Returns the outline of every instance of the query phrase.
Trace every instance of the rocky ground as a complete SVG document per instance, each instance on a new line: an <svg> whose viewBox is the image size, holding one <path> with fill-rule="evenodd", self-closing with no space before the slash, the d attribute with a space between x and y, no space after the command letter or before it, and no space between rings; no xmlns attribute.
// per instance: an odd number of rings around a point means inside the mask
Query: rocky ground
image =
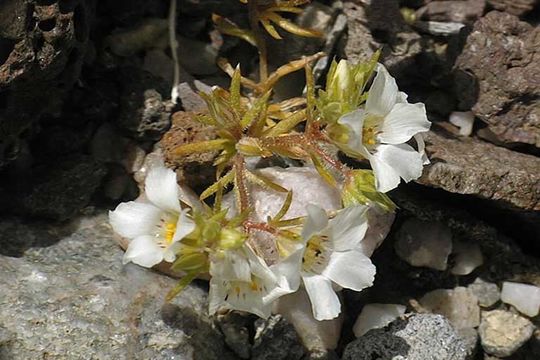
<svg viewBox="0 0 540 360"><path fill-rule="evenodd" d="M121 254L107 221L107 209L139 195L139 184L149 164L161 155L183 180L199 190L210 179L212 156L188 158L179 162L169 154L176 144L211 138L214 134L188 122L185 111L204 111L204 104L196 92L214 85L226 85L229 78L216 67L217 56L246 64L246 72L255 72L255 50L232 38L219 35L211 23L212 12L243 22L242 4L235 0L178 0L177 29L181 70L179 105L170 101L173 63L168 45L168 0L2 0L0 10L0 359L419 359L540 359L540 302L540 234L540 35L539 0L370 0L314 1L296 21L325 32L324 39L287 38L282 42L268 40L272 52L271 69L300 56L322 50L331 55L361 61L381 47L383 62L412 101L424 101L433 125L426 142L431 163L417 183L403 186L389 194L400 207L391 233L372 258L378 270L374 286L360 293L343 291L346 313L336 349L327 352L310 342L280 315L264 320L234 312L209 319L206 309L207 284L197 281L170 304L163 305L164 290L174 286L175 279L131 265L121 266ZM386 326L355 337L356 320L366 304L404 304L406 314ZM302 77L291 76L277 86L276 98L302 93ZM323 75L327 64L321 59L315 68ZM515 288L514 283L533 285Z"/></svg>

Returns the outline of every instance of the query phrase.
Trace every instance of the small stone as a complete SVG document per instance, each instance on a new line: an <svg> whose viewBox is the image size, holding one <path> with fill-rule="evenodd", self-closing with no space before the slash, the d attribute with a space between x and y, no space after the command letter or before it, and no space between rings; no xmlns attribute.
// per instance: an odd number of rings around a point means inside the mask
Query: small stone
<svg viewBox="0 0 540 360"><path fill-rule="evenodd" d="M396 252L399 257L411 265L420 267L423 266L442 271L446 270L447 266L447 260L452 250L452 235L450 229L444 224L437 222L427 222L412 218L405 221L400 229L394 246Z"/></svg>
<svg viewBox="0 0 540 360"><path fill-rule="evenodd" d="M417 10L416 15L418 19L426 19L434 21L447 22L472 23L482 16L486 5L484 0L472 0L458 1L451 0L447 1L436 1L430 2L421 8Z"/></svg>
<svg viewBox="0 0 540 360"><path fill-rule="evenodd" d="M482 278L478 278L472 283L468 287L477 298L480 306L483 307L491 307L499 301L501 296L500 291L497 285L493 283L487 282L481 279Z"/></svg>
<svg viewBox="0 0 540 360"><path fill-rule="evenodd" d="M449 22L427 21L416 21L414 24L415 27L422 31L435 36L453 36L458 35L465 26L464 24L456 22Z"/></svg>
<svg viewBox="0 0 540 360"><path fill-rule="evenodd" d="M362 336L372 329L382 328L384 327L405 313L406 307L402 305L394 304L368 304L364 306L353 327L353 331L356 337L360 337Z"/></svg>
<svg viewBox="0 0 540 360"><path fill-rule="evenodd" d="M177 37L178 45L177 51L179 56L178 59L183 68L189 73L195 75L209 75L217 72L216 59L218 54L218 50L210 44L205 42L181 37ZM197 54L196 56L190 55L186 56L186 54Z"/></svg>
<svg viewBox="0 0 540 360"><path fill-rule="evenodd" d="M527 319L523 317L504 310L495 310L493 311L482 312L482 321L478 329L483 349L489 354L500 357L506 357L511 355L530 339L533 333L534 325Z"/></svg>
<svg viewBox="0 0 540 360"><path fill-rule="evenodd" d="M475 269L483 264L483 256L479 245L475 243L467 243L460 241L456 241L453 243L454 265L451 270L450 270L452 274L459 275L467 275L474 271Z"/></svg>
<svg viewBox="0 0 540 360"><path fill-rule="evenodd" d="M313 317L311 303L305 290L300 290L296 292L279 298L275 307L276 311L281 314L293 325L307 350L311 353L325 353L328 349L332 350L336 349L340 337L343 320L343 315L331 320L319 321Z"/></svg>
<svg viewBox="0 0 540 360"><path fill-rule="evenodd" d="M342 360L368 360L377 359L410 360L424 360L428 359L445 360L464 360L468 357L464 342L448 321L442 315L428 314L415 314L405 319L398 319L385 328L372 330L363 336L348 344L345 348Z"/></svg>
<svg viewBox="0 0 540 360"><path fill-rule="evenodd" d="M305 352L300 339L297 334L294 328L285 318L280 315L272 315L268 320L258 319L255 323L255 334L252 351L252 355L251 359L256 360L297 360L303 357Z"/></svg>
<svg viewBox="0 0 540 360"><path fill-rule="evenodd" d="M530 317L534 317L538 315L540 308L540 287L526 284L511 282L503 282L501 296L502 301L513 306L520 312Z"/></svg>
<svg viewBox="0 0 540 360"><path fill-rule="evenodd" d="M477 353L478 343L479 336L477 330L474 328L464 328L462 329L457 329L457 332L462 339L463 339L466 350L467 351L468 359L474 359L475 354Z"/></svg>
<svg viewBox="0 0 540 360"><path fill-rule="evenodd" d="M419 301L424 308L432 312L443 315L449 320L456 329L471 328L477 327L480 322L480 309L478 305L478 300L474 294L468 288L462 287L457 287L454 289L440 289L432 291L424 295Z"/></svg>
<svg viewBox="0 0 540 360"><path fill-rule="evenodd" d="M474 122L474 114L470 111L465 112L451 112L449 119L450 123L451 123L459 128L459 134L463 136L469 136L472 134Z"/></svg>

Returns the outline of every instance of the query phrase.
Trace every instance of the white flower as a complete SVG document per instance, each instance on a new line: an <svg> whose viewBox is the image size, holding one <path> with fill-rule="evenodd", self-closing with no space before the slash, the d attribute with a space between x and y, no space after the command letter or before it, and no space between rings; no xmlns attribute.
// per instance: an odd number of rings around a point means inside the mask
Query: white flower
<svg viewBox="0 0 540 360"><path fill-rule="evenodd" d="M354 152L363 156L369 160L374 172L377 182L377 189L382 192L386 192L398 186L401 177L407 182L421 176L423 165L426 161L423 151L423 138L415 135L429 130L431 124L427 118L424 103L411 104L407 102L407 94L399 92L395 80L388 72L383 65L379 64L376 76L370 89L364 109L358 109L342 116L338 122L349 129L348 147ZM419 145L419 152L406 143L414 136Z"/></svg>
<svg viewBox="0 0 540 360"><path fill-rule="evenodd" d="M212 315L220 308L231 309L250 312L266 319L271 313L272 303L278 298L286 294L292 293L298 289L300 280L299 275L299 265L302 252L298 251L292 254L281 262L268 266L263 259L255 254L249 245L244 245L241 249L224 252L221 258L213 259L210 266L211 275L209 297L209 311Z"/></svg>
<svg viewBox="0 0 540 360"><path fill-rule="evenodd" d="M344 209L337 214L335 218L329 220L325 211L314 205L308 205L306 209L308 214L302 233L302 237L306 243L305 250L302 260L301 276L306 290L310 299L314 316L318 320L328 320L337 317L341 310L341 304L335 289L340 287L359 291L372 285L375 273L375 267L361 249L361 244L368 227L367 220L365 214L367 207L360 205L352 206Z"/></svg>
<svg viewBox="0 0 540 360"><path fill-rule="evenodd" d="M177 184L176 175L173 171L164 167L155 167L148 173L145 184L145 190L147 202L132 201L119 204L115 210L109 212L109 220L115 232L122 236L131 240L123 258L123 263L132 262L145 267L151 267L163 261L171 262L175 260L180 240L194 230L195 224L188 214L189 209L181 209L180 200L187 203L187 197Z"/></svg>

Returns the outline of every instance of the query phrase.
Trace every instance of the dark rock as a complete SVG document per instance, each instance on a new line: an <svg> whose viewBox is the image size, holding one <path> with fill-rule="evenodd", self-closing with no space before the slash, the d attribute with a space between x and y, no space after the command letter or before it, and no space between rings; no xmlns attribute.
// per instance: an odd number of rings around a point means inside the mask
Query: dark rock
<svg viewBox="0 0 540 360"><path fill-rule="evenodd" d="M458 138L431 131L427 135L427 153L431 161L430 165L426 166L423 176L418 180L419 183L443 189L450 192L462 194L471 194L486 199L496 200L501 203L526 210L540 210L540 159L533 156L515 152L472 138Z"/></svg>
<svg viewBox="0 0 540 360"><path fill-rule="evenodd" d="M253 326L254 317L240 312L232 311L217 318L218 324L224 336L226 344L230 348L242 359L249 359L251 352L251 343L250 343Z"/></svg>
<svg viewBox="0 0 540 360"><path fill-rule="evenodd" d="M507 144L518 143L540 147L540 75L537 70L540 66L540 27L534 27L512 15L496 11L492 11L477 22L467 40L462 53L457 59L455 67L456 95L462 110L472 110L475 115L487 124L490 131L502 142Z"/></svg>
<svg viewBox="0 0 540 360"><path fill-rule="evenodd" d="M348 18L348 30L343 52L344 57L354 62L361 62L369 59L375 50L382 48L382 55L381 60L393 75L399 78L410 67L414 64L414 59L421 51L421 36L413 31L403 19L399 9L399 2L391 0L372 0L368 1L356 0L348 0L343 3L344 12Z"/></svg>
<svg viewBox="0 0 540 360"><path fill-rule="evenodd" d="M487 3L497 10L506 12L514 15L521 16L525 15L532 11L536 6L537 8L540 2L537 0L487 0Z"/></svg>
<svg viewBox="0 0 540 360"><path fill-rule="evenodd" d="M398 319L385 328L372 330L363 336L348 344L344 351L342 360L351 360L394 359L399 358L405 360L424 360L428 359L447 360L465 360L467 356L464 342L443 316L431 314L414 314L405 319Z"/></svg>
<svg viewBox="0 0 540 360"><path fill-rule="evenodd" d="M160 143L165 161L168 166L176 171L179 181L184 182L194 188L203 188L212 184L215 180L215 169L213 165L217 152L196 153L181 157L175 154L175 149L179 146L186 144L216 139L217 135L214 128L200 123L193 119L196 113L180 111L174 114L170 130L165 133Z"/></svg>
<svg viewBox="0 0 540 360"><path fill-rule="evenodd" d="M27 189L11 194L11 201L13 205L13 211L30 216L42 217L61 221L69 219L89 203L92 196L101 183L106 171L104 167L90 157L84 155L59 160L56 164L47 166L42 169L36 169L31 178L32 180Z"/></svg>
<svg viewBox="0 0 540 360"><path fill-rule="evenodd" d="M159 140L161 136L170 126L170 116L174 106L169 100L163 100L168 98L168 86L163 80L147 72L134 67L127 67L121 69L121 75L118 81L121 87L120 110L120 114L118 120L118 126L125 130L131 136L138 140Z"/></svg>
<svg viewBox="0 0 540 360"><path fill-rule="evenodd" d="M268 320L258 319L255 323L255 335L251 359L256 360L299 360L304 354L304 348L293 326L286 321L281 315L272 315Z"/></svg>
<svg viewBox="0 0 540 360"><path fill-rule="evenodd" d="M417 10L416 14L417 18L435 21L448 22L471 23L471 24L483 15L486 4L486 0L471 0L459 1L451 0L449 1L433 1L421 8Z"/></svg>
<svg viewBox="0 0 540 360"><path fill-rule="evenodd" d="M90 28L94 15L95 1L37 1L9 0L0 3L0 78L0 148L4 150L0 155L0 166L10 160L11 147L5 145L13 142L24 131L31 127L43 113L53 113L57 112L62 99L78 78L87 46Z"/></svg>
<svg viewBox="0 0 540 360"><path fill-rule="evenodd" d="M140 359L231 360L235 359L224 345L222 336L208 316L207 291L196 284L189 285L180 295L164 306L165 293L176 284L176 280L134 265L122 266L122 252L116 243L105 212L82 218L62 226L2 219L1 224L11 221L12 226L0 226L0 304L0 355L8 354L5 360L49 359ZM33 241L32 247L25 249L23 257L17 258L3 255L4 245L15 239ZM44 244L43 239L51 240Z"/></svg>

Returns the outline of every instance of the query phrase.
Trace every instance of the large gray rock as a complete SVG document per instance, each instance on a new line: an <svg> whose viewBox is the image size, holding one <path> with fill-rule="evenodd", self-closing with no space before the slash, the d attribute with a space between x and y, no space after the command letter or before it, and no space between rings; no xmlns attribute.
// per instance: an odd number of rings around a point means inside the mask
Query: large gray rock
<svg viewBox="0 0 540 360"><path fill-rule="evenodd" d="M526 210L540 210L540 159L533 156L511 151L480 140L469 138L459 138L431 131L427 135L427 152L432 164L425 167L423 175L418 181L422 184L437 187L453 193L470 194L486 199L497 200L501 203Z"/></svg>
<svg viewBox="0 0 540 360"><path fill-rule="evenodd" d="M492 11L475 23L473 30L467 38L465 46L456 63L456 93L462 110L472 110L476 117L487 123L490 133L482 135L507 144L520 143L540 147L540 76L537 70L540 65L540 27L534 27L512 15L496 11Z"/></svg>
<svg viewBox="0 0 540 360"><path fill-rule="evenodd" d="M393 322L386 328L373 330L347 345L343 354L343 360L361 360L384 359L417 360L464 360L467 356L465 344L447 320L443 316L431 314L415 314L404 320L400 319Z"/></svg>
<svg viewBox="0 0 540 360"><path fill-rule="evenodd" d="M63 359L236 359L224 345L221 334L207 315L207 292L195 284L188 287L169 304L164 304L164 294L175 285L176 281L163 275L133 265L121 266L122 252L116 245L105 214L99 214L62 227L40 224L28 224L12 219L2 219L3 230L0 234L0 343L0 358L14 360L46 358ZM21 258L5 256L6 244L19 241Z"/></svg>

